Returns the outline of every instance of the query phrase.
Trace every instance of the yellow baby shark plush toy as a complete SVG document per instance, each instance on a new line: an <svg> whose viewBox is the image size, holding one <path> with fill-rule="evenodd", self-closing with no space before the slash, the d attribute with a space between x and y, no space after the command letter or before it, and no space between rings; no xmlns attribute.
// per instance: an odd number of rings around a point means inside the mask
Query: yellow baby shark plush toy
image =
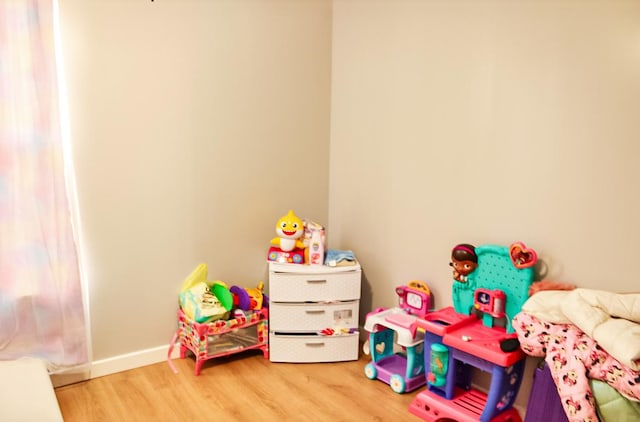
<svg viewBox="0 0 640 422"><path fill-rule="evenodd" d="M278 236L271 240L271 244L279 248L283 251L288 252L292 251L297 248L304 249L304 243L300 239L304 233L304 226L303 221L294 214L293 210L289 210L288 214L279 219L276 226L276 232Z"/></svg>

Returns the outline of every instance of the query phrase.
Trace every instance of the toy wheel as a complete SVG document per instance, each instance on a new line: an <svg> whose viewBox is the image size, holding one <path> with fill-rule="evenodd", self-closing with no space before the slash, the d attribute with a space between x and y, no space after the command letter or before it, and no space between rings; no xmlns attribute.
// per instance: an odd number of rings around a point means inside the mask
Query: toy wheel
<svg viewBox="0 0 640 422"><path fill-rule="evenodd" d="M377 375L377 370L373 364L371 363L370 363L365 366L364 371L367 378L372 379L370 380L376 379Z"/></svg>
<svg viewBox="0 0 640 422"><path fill-rule="evenodd" d="M395 374L391 376L390 381L389 383L393 391L397 393L404 393L405 389L405 382L403 378L399 375Z"/></svg>

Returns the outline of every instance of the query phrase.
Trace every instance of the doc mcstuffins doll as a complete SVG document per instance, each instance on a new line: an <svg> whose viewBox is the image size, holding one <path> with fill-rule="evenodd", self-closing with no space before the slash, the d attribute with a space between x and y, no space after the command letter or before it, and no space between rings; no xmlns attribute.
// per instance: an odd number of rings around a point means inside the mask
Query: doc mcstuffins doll
<svg viewBox="0 0 640 422"><path fill-rule="evenodd" d="M453 268L453 278L457 281L464 283L467 283L468 275L476 269L478 260L474 246L470 244L458 244L453 249L451 255L451 261L449 265Z"/></svg>

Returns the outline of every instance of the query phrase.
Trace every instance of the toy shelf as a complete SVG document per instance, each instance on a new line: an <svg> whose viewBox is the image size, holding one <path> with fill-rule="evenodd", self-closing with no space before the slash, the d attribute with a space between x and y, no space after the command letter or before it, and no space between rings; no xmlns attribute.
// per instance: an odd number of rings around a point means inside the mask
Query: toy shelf
<svg viewBox="0 0 640 422"><path fill-rule="evenodd" d="M228 320L219 320L206 323L198 323L188 318L182 310L178 310L178 338L180 342L180 358L185 358L188 350L195 356L195 375L199 375L203 364L207 360L254 349L262 350L265 359L269 358L268 339L268 308L248 312L246 316Z"/></svg>

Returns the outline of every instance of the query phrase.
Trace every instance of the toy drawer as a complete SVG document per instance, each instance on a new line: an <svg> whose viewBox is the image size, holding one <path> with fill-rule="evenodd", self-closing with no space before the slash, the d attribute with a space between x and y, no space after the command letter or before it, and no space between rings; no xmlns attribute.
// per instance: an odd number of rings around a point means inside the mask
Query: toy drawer
<svg viewBox="0 0 640 422"><path fill-rule="evenodd" d="M360 298L361 272L359 267L355 270L327 273L320 272L314 273L288 273L271 271L269 277L269 302L310 302L355 300Z"/></svg>
<svg viewBox="0 0 640 422"><path fill-rule="evenodd" d="M358 328L358 318L359 300L354 301L312 304L304 303L284 303L272 302L270 305L270 325L280 331L319 331L326 328Z"/></svg>
<svg viewBox="0 0 640 422"><path fill-rule="evenodd" d="M306 336L296 335L280 334L272 332L269 337L270 346L270 361L275 362L306 363L315 362L330 362L356 360L358 359L359 344L359 335L357 332L349 334L334 336L304 335Z"/></svg>

